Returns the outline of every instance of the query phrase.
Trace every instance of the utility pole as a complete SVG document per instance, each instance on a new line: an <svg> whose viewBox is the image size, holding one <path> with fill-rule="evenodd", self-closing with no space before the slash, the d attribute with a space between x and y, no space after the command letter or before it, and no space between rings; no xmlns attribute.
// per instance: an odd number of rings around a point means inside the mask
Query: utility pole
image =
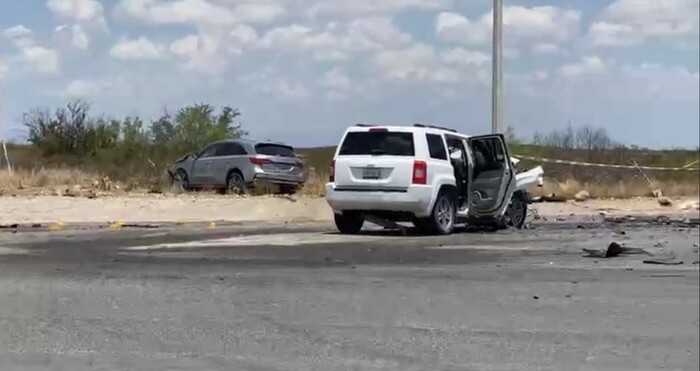
<svg viewBox="0 0 700 371"><path fill-rule="evenodd" d="M502 75L502 28L503 24L502 17L502 0L493 0L493 29L492 52L492 133L498 133L502 132L502 121L503 113L502 100L503 96Z"/></svg>
<svg viewBox="0 0 700 371"><path fill-rule="evenodd" d="M6 145L3 134L2 127L2 107L0 104L0 145L2 150L2 154L0 154L0 170L2 167L2 155L4 154L5 159L7 164L7 168L10 178L13 174L12 167L7 151ZM2 90L0 86L0 103L2 100Z"/></svg>

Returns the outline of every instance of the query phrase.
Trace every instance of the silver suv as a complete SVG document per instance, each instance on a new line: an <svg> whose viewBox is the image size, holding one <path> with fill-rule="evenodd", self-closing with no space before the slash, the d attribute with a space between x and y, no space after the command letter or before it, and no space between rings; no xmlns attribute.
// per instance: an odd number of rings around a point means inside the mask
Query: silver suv
<svg viewBox="0 0 700 371"><path fill-rule="evenodd" d="M302 162L297 155L292 147L281 143L261 142L239 139L214 142L207 146L197 155L186 155L176 161L168 171L172 181L177 182L185 189L210 188L223 189L232 194L247 194L256 183L261 182L277 185L281 193L293 193L302 186L306 178Z"/></svg>

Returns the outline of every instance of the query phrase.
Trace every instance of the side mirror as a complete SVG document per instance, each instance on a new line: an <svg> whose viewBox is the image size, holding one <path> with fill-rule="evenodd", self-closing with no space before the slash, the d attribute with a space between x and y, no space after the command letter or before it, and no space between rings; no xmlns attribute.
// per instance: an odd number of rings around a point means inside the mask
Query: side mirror
<svg viewBox="0 0 700 371"><path fill-rule="evenodd" d="M461 150L455 150L450 153L450 159L454 161L463 161L462 152Z"/></svg>

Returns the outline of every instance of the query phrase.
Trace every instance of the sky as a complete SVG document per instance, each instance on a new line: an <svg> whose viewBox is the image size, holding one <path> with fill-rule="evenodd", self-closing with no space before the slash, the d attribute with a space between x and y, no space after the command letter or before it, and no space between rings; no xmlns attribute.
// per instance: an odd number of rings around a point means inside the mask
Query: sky
<svg viewBox="0 0 700 371"><path fill-rule="evenodd" d="M135 115L150 119L189 104L204 103L241 109L241 122L254 138L284 141L297 146L334 145L345 128L356 123L410 124L419 122L451 127L472 135L491 131L491 0L0 0L0 135L17 141L27 137L21 123L22 114L35 107L56 108L78 98L92 103L94 112L112 117ZM504 0L504 126L511 126L522 139L570 125L605 127L616 141L654 148L697 147L699 140L699 0Z"/></svg>

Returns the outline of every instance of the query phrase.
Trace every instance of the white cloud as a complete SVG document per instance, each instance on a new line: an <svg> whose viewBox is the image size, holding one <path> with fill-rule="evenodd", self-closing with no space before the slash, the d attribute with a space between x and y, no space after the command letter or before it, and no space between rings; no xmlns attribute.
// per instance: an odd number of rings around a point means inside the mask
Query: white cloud
<svg viewBox="0 0 700 371"><path fill-rule="evenodd" d="M9 39L13 39L26 37L30 37L32 34L32 30L28 29L23 25L21 24L4 30L2 33L3 36Z"/></svg>
<svg viewBox="0 0 700 371"><path fill-rule="evenodd" d="M238 25L233 28L229 35L230 37L230 43L228 44L232 52L236 54L242 54L242 47L248 46L252 44L258 40L258 35L256 31L252 28L248 26L244 25Z"/></svg>
<svg viewBox="0 0 700 371"><path fill-rule="evenodd" d="M7 74L9 70L9 68L5 62L1 59L0 60L0 81L3 81L6 77Z"/></svg>
<svg viewBox="0 0 700 371"><path fill-rule="evenodd" d="M30 72L45 75L54 75L60 73L59 53L54 49L41 46L36 43L33 37L33 32L21 24L7 29L2 32L2 36L10 40L13 45L18 49L18 55L15 60L19 61L23 64L25 69Z"/></svg>
<svg viewBox="0 0 700 371"><path fill-rule="evenodd" d="M606 63L599 57L595 56L587 56L574 63L562 66L558 71L561 76L566 79L576 79L578 78L601 74L607 71Z"/></svg>
<svg viewBox="0 0 700 371"><path fill-rule="evenodd" d="M167 2L159 0L122 0L117 8L119 12L131 18L151 23L193 23L216 24L231 24L237 21L228 8L214 5L204 0L179 0L171 2Z"/></svg>
<svg viewBox="0 0 700 371"><path fill-rule="evenodd" d="M506 46L515 47L533 47L537 51L542 51L543 45L547 45L544 49L550 50L555 46L568 44L578 36L581 13L575 10L570 10L549 6L542 6L529 8L520 6L505 6L503 12L504 34L504 42ZM491 43L492 29L492 14L488 13L473 21L459 14L451 12L442 12L436 18L436 34L443 40L478 45L484 45Z"/></svg>
<svg viewBox="0 0 700 371"><path fill-rule="evenodd" d="M155 24L192 24L201 26L206 25L231 25L239 23L256 22L268 22L278 18L286 12L280 5L272 1L238 1L234 2L197 0L177 0L173 1L153 0L122 0L117 7L117 13L129 18Z"/></svg>
<svg viewBox="0 0 700 371"><path fill-rule="evenodd" d="M170 47L170 51L174 54L182 56L193 56L198 52L198 47L199 39L197 35L189 35L171 43Z"/></svg>
<svg viewBox="0 0 700 371"><path fill-rule="evenodd" d="M440 53L440 57L442 61L448 64L479 66L489 65L491 57L487 54L480 51L468 50L461 48L452 48L454 49L445 50Z"/></svg>
<svg viewBox="0 0 700 371"><path fill-rule="evenodd" d="M103 21L103 6L99 1L93 0L47 0L46 4L50 11L59 19L74 22L86 22Z"/></svg>
<svg viewBox="0 0 700 371"><path fill-rule="evenodd" d="M208 74L215 74L220 72L226 67L227 63L225 52L222 46L226 41L224 37L218 34L208 33L203 32L198 34L192 34L172 42L169 48L170 52L174 54L184 61L183 66L188 69Z"/></svg>
<svg viewBox="0 0 700 371"><path fill-rule="evenodd" d="M603 11L599 20L592 24L589 31L589 38L594 46L606 47L638 45L646 41L677 41L694 42L696 48L699 31L700 3L696 0L616 0Z"/></svg>
<svg viewBox="0 0 700 371"><path fill-rule="evenodd" d="M324 31L297 24L273 28L263 35L257 42L257 46L267 50L300 53L310 53L318 60L339 60L348 59L352 54L369 52L407 45L413 39L410 35L398 29L391 19L382 17L373 17L357 19L345 24L329 23Z"/></svg>
<svg viewBox="0 0 700 371"><path fill-rule="evenodd" d="M102 90L103 86L95 82L83 80L74 80L67 85L59 94L62 97L70 99L81 99L90 98L94 96Z"/></svg>
<svg viewBox="0 0 700 371"><path fill-rule="evenodd" d="M445 9L453 0L354 0L350 1L330 0L176 0L169 1L161 0L121 0L117 6L117 13L129 18L156 24L175 23L185 23L199 25L230 25L243 23L270 22L285 17L290 19L330 17L348 19L390 15L410 8L425 10Z"/></svg>
<svg viewBox="0 0 700 371"><path fill-rule="evenodd" d="M70 43L76 48L81 50L85 50L89 48L90 42L88 35L84 28L79 24L73 24L72 26L66 25L60 25L55 28L55 33L61 36L65 35L70 33Z"/></svg>
<svg viewBox="0 0 700 371"><path fill-rule="evenodd" d="M336 16L351 17L388 14L395 13L399 11L412 8L417 9L429 10L444 9L451 3L451 0L354 0L350 1L328 0L305 0L292 2L289 8L297 8L306 9L305 13L310 16Z"/></svg>
<svg viewBox="0 0 700 371"><path fill-rule="evenodd" d="M413 82L434 82L455 83L460 81L460 75L457 69L445 67L441 63L433 47L425 44L419 43L405 49L399 50L392 50L379 52L376 56L374 62L385 79L396 81Z"/></svg>
<svg viewBox="0 0 700 371"><path fill-rule="evenodd" d="M89 47L89 39L85 31L81 25L76 24L72 26L72 42L75 47L79 49L84 50Z"/></svg>
<svg viewBox="0 0 700 371"><path fill-rule="evenodd" d="M270 96L277 101L288 102L297 102L302 101L310 97L311 93L308 89L306 85L298 81L292 81L279 72L279 68L268 66L259 69L258 72L241 76L238 81L251 89L265 94Z"/></svg>
<svg viewBox="0 0 700 371"><path fill-rule="evenodd" d="M140 37L133 40L123 38L110 49L110 55L118 59L125 60L136 60L141 59L150 60L163 58L165 55L165 48L156 44L144 37Z"/></svg>
<svg viewBox="0 0 700 371"><path fill-rule="evenodd" d="M353 81L342 67L335 67L330 70L326 71L321 77L318 82L319 86L324 89L325 95L328 99L335 100L347 99L362 92L366 86L361 85L359 81Z"/></svg>
<svg viewBox="0 0 700 371"><path fill-rule="evenodd" d="M46 75L55 75L60 72L59 57L56 50L36 45L32 43L31 45L25 45L20 48L21 59L26 63L29 70L36 73Z"/></svg>
<svg viewBox="0 0 700 371"><path fill-rule="evenodd" d="M296 101L303 100L309 97L310 93L304 85L298 82L291 82L283 78L279 78L271 82L262 86L263 91L273 94L279 99L285 101Z"/></svg>

